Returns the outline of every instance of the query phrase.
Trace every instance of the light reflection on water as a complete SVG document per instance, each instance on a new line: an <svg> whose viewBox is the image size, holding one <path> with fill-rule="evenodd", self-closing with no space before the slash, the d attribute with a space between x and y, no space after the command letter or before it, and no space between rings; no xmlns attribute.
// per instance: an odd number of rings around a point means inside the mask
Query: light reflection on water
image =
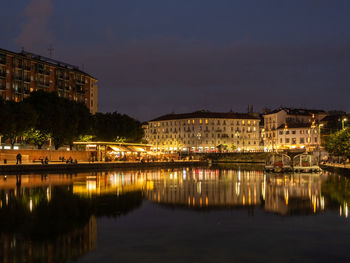
<svg viewBox="0 0 350 263"><path fill-rule="evenodd" d="M218 210L235 210L245 209L249 211L260 210L267 214L284 216L321 215L327 210L336 211L342 218L348 218L348 204L350 200L348 179L342 176L327 174L267 174L260 170L238 169L181 168L177 169L132 170L70 174L30 175L0 177L0 258L0 262L24 262L28 261L49 262L65 262L76 259L89 252L95 250L98 235L97 230L98 217L120 217L140 208L145 199L160 209L166 208L214 213Z"/></svg>

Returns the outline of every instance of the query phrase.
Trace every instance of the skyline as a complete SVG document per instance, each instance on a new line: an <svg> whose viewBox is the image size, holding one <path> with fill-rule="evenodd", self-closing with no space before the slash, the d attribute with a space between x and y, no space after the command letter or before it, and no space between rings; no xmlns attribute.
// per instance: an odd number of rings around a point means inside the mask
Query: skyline
<svg viewBox="0 0 350 263"><path fill-rule="evenodd" d="M254 109L260 111L263 107L275 108L281 106L330 109L350 111L348 102L350 78L350 30L346 25L350 24L350 19L347 15L350 8L349 1L295 1L287 3L268 1L269 5L256 1L222 1L218 4L211 1L165 1L153 0L146 3L142 1L77 1L21 0L5 5L4 15L0 19L3 25L1 47L17 52L23 47L28 51L48 56L48 47L52 44L55 49L53 58L77 65L99 79L99 110L103 112L116 110L144 121L172 112L190 112L202 109L213 111L230 111L245 112L248 104L254 105Z"/></svg>

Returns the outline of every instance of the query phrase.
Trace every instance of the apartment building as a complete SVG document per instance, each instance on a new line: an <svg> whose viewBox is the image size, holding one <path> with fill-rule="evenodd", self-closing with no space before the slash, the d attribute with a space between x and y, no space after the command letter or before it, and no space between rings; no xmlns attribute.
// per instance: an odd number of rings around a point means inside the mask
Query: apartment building
<svg viewBox="0 0 350 263"><path fill-rule="evenodd" d="M97 79L85 72L81 70L76 66L24 51L17 53L2 49L0 49L0 97L6 100L20 101L34 91L41 90L49 92L55 92L62 97L84 103L89 109L92 114L96 113L98 108L97 99L98 94Z"/></svg>
<svg viewBox="0 0 350 263"><path fill-rule="evenodd" d="M145 131L145 139L148 143L153 145L152 150L159 152L173 152L177 151L196 152L211 152L219 150L232 151L255 151L264 149L261 141L259 129L260 118L249 114L233 113L234 112L222 113L218 113L206 111L196 111L198 112L179 114L168 114L152 120L143 126Z"/></svg>
<svg viewBox="0 0 350 263"><path fill-rule="evenodd" d="M279 108L264 115L264 142L265 150L270 151L281 149L287 149L302 148L313 149L317 147L321 144L320 134L320 121L327 116L327 113L321 110L296 109L286 108Z"/></svg>

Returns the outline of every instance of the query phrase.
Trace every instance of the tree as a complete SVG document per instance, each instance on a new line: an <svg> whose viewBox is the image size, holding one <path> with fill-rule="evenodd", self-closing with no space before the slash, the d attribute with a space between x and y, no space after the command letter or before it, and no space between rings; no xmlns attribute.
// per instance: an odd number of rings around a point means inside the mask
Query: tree
<svg viewBox="0 0 350 263"><path fill-rule="evenodd" d="M350 128L345 129L332 134L328 137L324 145L325 149L331 154L335 156L344 156L348 158L350 158Z"/></svg>
<svg viewBox="0 0 350 263"><path fill-rule="evenodd" d="M140 122L124 114L120 114L116 112L111 113L97 113L92 117L93 121L93 125L92 130L94 134L98 140L107 141L114 141L125 137L125 142L140 142L143 137L144 133Z"/></svg>
<svg viewBox="0 0 350 263"><path fill-rule="evenodd" d="M33 144L39 148L37 149L41 149L44 144L50 139L50 134L45 133L40 131L33 128L31 128L24 133L24 136L27 142Z"/></svg>
<svg viewBox="0 0 350 263"><path fill-rule="evenodd" d="M35 112L32 107L28 104L23 102L19 103L12 101L0 102L0 132L4 138L4 140L8 140L13 147L16 142L17 137L23 136L25 132L35 126L35 121L36 123L37 116Z"/></svg>
<svg viewBox="0 0 350 263"><path fill-rule="evenodd" d="M35 128L45 134L50 134L56 149L65 144L69 144L72 149L73 141L79 138L79 136L86 134L89 130L91 117L90 113L86 106L82 103L78 103L64 98L58 97L56 93L49 93L41 91L33 92L29 98L25 99L25 102L31 105L36 110L38 117Z"/></svg>

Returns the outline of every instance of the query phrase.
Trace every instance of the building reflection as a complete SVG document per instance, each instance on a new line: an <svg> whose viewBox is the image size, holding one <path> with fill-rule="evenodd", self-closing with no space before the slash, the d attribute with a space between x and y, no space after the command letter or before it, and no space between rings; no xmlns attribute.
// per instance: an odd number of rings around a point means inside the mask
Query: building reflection
<svg viewBox="0 0 350 263"><path fill-rule="evenodd" d="M158 179L148 181L149 188L147 186L144 192L147 199L161 204L182 206L198 208L212 208L244 206L252 206L261 205L261 183L263 179L263 173L260 171L221 170L200 169L183 169L185 170L163 171L162 176Z"/></svg>
<svg viewBox="0 0 350 263"><path fill-rule="evenodd" d="M249 207L262 206L266 212L276 213L282 215L302 213L302 214L315 213L324 210L325 206L325 199L321 191L321 187L324 177L317 174L293 174L285 175L265 174L261 171L237 170L183 169L185 170L165 171L161 172L160 179L148 179L147 184L152 187L146 187L144 191L145 197L149 200L163 205L174 206L181 206L191 208L213 208L236 207Z"/></svg>
<svg viewBox="0 0 350 263"><path fill-rule="evenodd" d="M21 235L10 233L4 233L0 234L0 256L1 262L7 263L10 262L66 262L74 260L95 249L97 237L97 222L95 216L91 216L86 225L80 228L75 229L68 233L63 234L50 240L40 241L33 240Z"/></svg>
<svg viewBox="0 0 350 263"><path fill-rule="evenodd" d="M269 176L265 183L265 210L283 215L292 214L304 214L315 213L325 209L325 199L321 191L321 184L324 177L317 174L293 174L291 175Z"/></svg>

